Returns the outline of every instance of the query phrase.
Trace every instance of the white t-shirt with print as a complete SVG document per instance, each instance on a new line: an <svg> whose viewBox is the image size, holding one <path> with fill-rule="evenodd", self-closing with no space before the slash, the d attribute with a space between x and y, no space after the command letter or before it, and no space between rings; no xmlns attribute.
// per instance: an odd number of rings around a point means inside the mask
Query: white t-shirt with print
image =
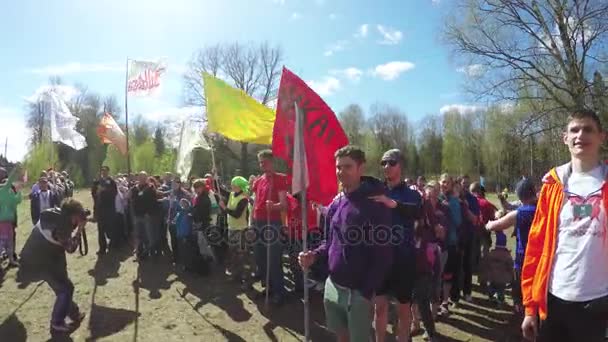
<svg viewBox="0 0 608 342"><path fill-rule="evenodd" d="M572 172L565 187L564 202L559 218L558 237L552 272L549 285L549 292L560 299L575 302L582 302L608 295L608 242L606 213L602 204L601 188L605 177L603 167L599 166L587 173L578 173ZM583 210L576 210L576 206Z"/></svg>

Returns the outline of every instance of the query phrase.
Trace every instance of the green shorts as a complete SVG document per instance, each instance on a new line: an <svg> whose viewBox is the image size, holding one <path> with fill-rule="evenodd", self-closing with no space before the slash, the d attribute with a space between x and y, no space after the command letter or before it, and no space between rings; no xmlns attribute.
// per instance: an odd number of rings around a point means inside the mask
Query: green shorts
<svg viewBox="0 0 608 342"><path fill-rule="evenodd" d="M324 297L324 305L328 329L336 333L343 331L349 331L349 342L369 342L371 334L371 327L373 318L372 303L361 295L359 291L337 286L332 282L330 277L328 277L325 284Z"/></svg>

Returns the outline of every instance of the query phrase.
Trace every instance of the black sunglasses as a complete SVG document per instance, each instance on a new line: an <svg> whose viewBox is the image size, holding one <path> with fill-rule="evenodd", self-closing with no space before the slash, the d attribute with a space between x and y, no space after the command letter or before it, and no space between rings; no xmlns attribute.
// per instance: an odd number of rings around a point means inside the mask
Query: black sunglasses
<svg viewBox="0 0 608 342"><path fill-rule="evenodd" d="M382 161L381 162L381 166L383 166L383 167L387 165L387 164L391 166L392 167L393 167L397 165L397 161L393 160L384 160Z"/></svg>

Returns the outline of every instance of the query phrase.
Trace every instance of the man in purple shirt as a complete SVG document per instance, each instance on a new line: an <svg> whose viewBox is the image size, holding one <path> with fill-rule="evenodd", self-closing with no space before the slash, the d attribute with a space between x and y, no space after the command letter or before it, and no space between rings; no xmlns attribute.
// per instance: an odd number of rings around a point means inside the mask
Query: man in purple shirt
<svg viewBox="0 0 608 342"><path fill-rule="evenodd" d="M328 328L336 334L338 341L369 342L372 319L372 298L383 282L392 264L392 248L390 244L390 235L391 214L389 208L369 198L385 194L384 185L379 179L363 176L365 164L365 153L359 148L347 145L335 153L337 175L343 190L329 206L327 215L326 240L315 250L300 254L299 258L302 268L307 269L317 260L327 260L329 268L329 276L326 281L324 295L324 304Z"/></svg>

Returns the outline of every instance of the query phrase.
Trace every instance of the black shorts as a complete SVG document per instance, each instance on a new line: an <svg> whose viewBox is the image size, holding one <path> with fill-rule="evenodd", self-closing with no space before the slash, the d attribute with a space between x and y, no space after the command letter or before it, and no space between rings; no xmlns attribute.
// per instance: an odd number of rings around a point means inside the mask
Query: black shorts
<svg viewBox="0 0 608 342"><path fill-rule="evenodd" d="M453 246L448 246L448 255L446 264L444 270L443 276L443 280L449 282L456 278L460 270L462 259L459 247Z"/></svg>
<svg viewBox="0 0 608 342"><path fill-rule="evenodd" d="M375 294L379 296L390 296L396 299L402 304L411 303L415 284L416 266L413 259L407 260L396 260L390 270L382 286Z"/></svg>

